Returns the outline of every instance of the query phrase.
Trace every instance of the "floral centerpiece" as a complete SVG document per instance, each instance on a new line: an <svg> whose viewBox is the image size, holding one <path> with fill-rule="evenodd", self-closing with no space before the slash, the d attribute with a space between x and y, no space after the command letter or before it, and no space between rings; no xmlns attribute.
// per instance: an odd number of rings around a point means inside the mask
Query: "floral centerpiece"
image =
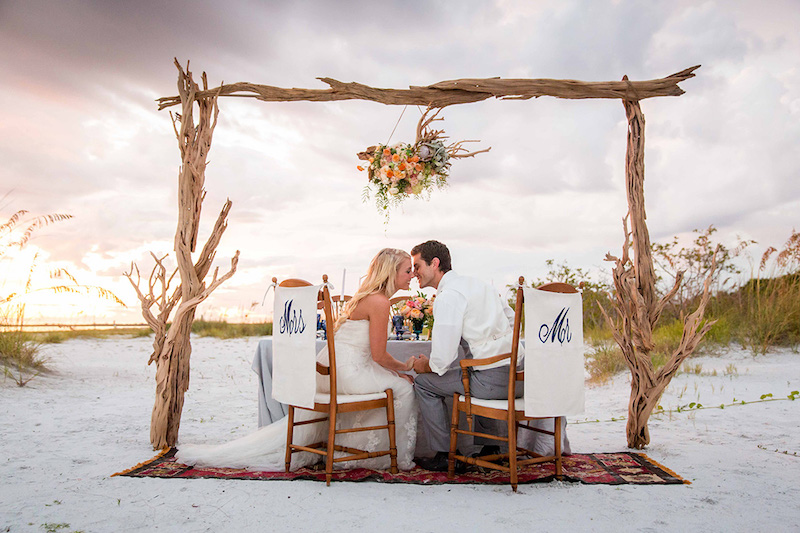
<svg viewBox="0 0 800 533"><path fill-rule="evenodd" d="M371 187L375 187L375 198L378 209L385 212L388 222L388 210L390 206L395 207L410 197L429 196L434 187L441 189L446 186L452 158L470 157L491 149L469 152L461 146L463 143L476 141L461 141L448 146L444 144L443 130L432 130L429 126L435 120L440 109L428 117L431 107L423 115L417 127L417 140L413 143L383 144L371 147L357 155L368 164L356 166L361 171L367 171L369 184L365 188L362 196L365 202L370 198Z"/></svg>
<svg viewBox="0 0 800 533"><path fill-rule="evenodd" d="M426 323L432 331L433 323L433 303L435 296L429 299L420 291L417 296L407 300L399 311L401 315L412 323L412 330L418 339Z"/></svg>

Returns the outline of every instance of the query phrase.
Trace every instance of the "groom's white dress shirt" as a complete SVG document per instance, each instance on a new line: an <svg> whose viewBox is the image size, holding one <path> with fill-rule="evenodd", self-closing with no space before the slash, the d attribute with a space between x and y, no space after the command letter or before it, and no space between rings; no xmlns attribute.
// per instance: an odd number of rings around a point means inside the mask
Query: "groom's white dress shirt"
<svg viewBox="0 0 800 533"><path fill-rule="evenodd" d="M468 344L473 358L489 357L510 352L513 338L513 311L509 306L491 286L479 280L448 271L440 280L433 308L434 323L432 335L432 347L429 364L432 371L439 375L444 375L457 358L460 341L464 339ZM491 365L481 366L481 370L508 365L508 359ZM520 364L524 355L521 345L518 357Z"/></svg>

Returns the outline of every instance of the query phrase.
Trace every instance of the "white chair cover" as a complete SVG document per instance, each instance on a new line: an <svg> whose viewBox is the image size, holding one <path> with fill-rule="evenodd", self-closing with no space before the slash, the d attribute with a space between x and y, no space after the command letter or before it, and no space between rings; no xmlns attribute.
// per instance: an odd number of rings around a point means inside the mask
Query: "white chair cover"
<svg viewBox="0 0 800 533"><path fill-rule="evenodd" d="M273 328L273 376L272 397L279 402L300 407L313 408L316 391L316 330L317 298L322 285L301 287L276 287L274 303Z"/></svg>
<svg viewBox="0 0 800 533"><path fill-rule="evenodd" d="M560 293L544 291L532 288L524 288L525 334L526 348L524 389L525 415L535 417L549 417L577 415L584 412L584 369L582 315L582 301L580 293Z"/></svg>

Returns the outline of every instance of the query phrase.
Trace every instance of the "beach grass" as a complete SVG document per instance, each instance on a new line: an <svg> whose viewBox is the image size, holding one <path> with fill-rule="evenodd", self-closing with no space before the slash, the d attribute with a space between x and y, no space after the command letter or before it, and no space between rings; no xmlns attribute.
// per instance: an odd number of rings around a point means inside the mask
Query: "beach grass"
<svg viewBox="0 0 800 533"><path fill-rule="evenodd" d="M200 319L194 321L192 325L192 333L204 337L214 337L224 339L244 337L260 337L272 335L272 322L252 323L229 323L225 321L211 321Z"/></svg>
<svg viewBox="0 0 800 533"><path fill-rule="evenodd" d="M74 339L103 339L117 336L138 337L146 337L153 334L152 329L145 327L117 327L117 328L65 329L30 332L25 333L26 338L41 344L55 344ZM211 321L199 319L193 322L192 333L202 337L214 337L224 339L256 336L257 337L268 336L272 334L272 323L229 323L225 321Z"/></svg>
<svg viewBox="0 0 800 533"><path fill-rule="evenodd" d="M2 363L4 376L11 379L20 387L24 386L35 377L44 372L48 371L46 364L48 360L39 352L40 344L31 338L29 334L19 330L0 331L0 359Z"/></svg>
<svg viewBox="0 0 800 533"><path fill-rule="evenodd" d="M74 339L91 339L89 338L102 339L117 336L144 337L153 334L149 328L141 327L123 327L121 328L102 328L83 329L53 330L34 332L29 333L31 338L43 344L56 344Z"/></svg>

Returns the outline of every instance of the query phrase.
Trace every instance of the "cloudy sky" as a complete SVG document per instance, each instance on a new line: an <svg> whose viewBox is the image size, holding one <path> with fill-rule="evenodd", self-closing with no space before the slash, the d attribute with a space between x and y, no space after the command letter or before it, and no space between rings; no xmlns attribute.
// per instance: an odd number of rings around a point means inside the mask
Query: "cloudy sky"
<svg viewBox="0 0 800 533"><path fill-rule="evenodd" d="M170 253L176 224L176 193L179 156L168 112L156 110L155 98L176 94L175 56L198 75L206 70L211 85L244 81L286 87L326 88L317 76L395 89L464 77L566 78L590 81L657 79L700 63L697 77L681 83L686 95L643 100L646 123L646 200L650 234L657 242L715 224L722 243L750 237L764 246L782 244L797 224L800 207L800 41L800 4L795 1L455 1L449 2L197 1L153 2L0 0L0 199L0 220L23 208L33 214L68 213L75 217L39 231L23 255L2 265L2 292L11 292L21 266L25 273L37 251L37 284L54 283L44 274L54 267L65 267L80 281L114 290L128 305L127 309L66 296L33 298L26 312L31 320L60 316L62 321L141 321L135 294L122 274L134 260L145 274L153 267L149 252ZM345 291L352 294L371 257L382 247L408 248L431 237L449 244L457 271L484 278L500 287L519 276L542 277L548 258L588 269L607 270L605 252L618 253L622 241L621 220L627 209L624 192L625 116L620 101L539 99L526 101L489 101L446 108L442 125L453 140L478 138L491 152L453 164L447 190L434 191L429 201L409 201L385 223L373 204L360 201L366 177L356 170L356 153L375 143L412 141L420 110L367 102L272 103L232 98L220 100L220 117L210 155L201 236L204 240L226 197L234 203L216 262L224 270L235 250L241 250L240 270L201 307L201 314L237 320L265 315L261 300L271 276L319 279L326 272L340 291L343 269L347 272Z"/></svg>

